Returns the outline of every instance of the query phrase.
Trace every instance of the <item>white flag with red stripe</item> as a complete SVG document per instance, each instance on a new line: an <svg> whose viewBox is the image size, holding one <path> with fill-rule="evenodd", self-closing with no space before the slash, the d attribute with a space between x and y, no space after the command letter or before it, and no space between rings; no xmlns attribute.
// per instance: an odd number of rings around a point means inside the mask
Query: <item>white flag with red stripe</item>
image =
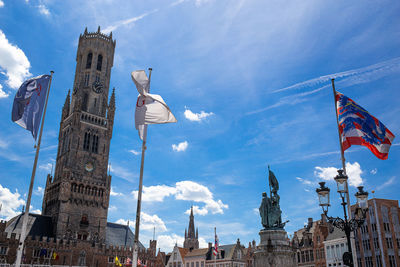
<svg viewBox="0 0 400 267"><path fill-rule="evenodd" d="M149 80L143 69L138 71L133 71L131 75L139 93L136 105L135 118L135 126L139 133L140 138L143 139L143 130L145 124L157 124L178 122L167 105L160 95L152 94L149 93Z"/></svg>

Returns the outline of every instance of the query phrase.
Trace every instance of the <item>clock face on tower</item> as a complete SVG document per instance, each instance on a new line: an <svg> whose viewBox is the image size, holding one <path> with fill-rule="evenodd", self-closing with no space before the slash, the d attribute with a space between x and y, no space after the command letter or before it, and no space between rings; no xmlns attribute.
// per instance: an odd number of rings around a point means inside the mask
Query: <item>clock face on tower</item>
<svg viewBox="0 0 400 267"><path fill-rule="evenodd" d="M103 84L99 81L95 81L92 85L92 90L97 93L101 93L103 88Z"/></svg>

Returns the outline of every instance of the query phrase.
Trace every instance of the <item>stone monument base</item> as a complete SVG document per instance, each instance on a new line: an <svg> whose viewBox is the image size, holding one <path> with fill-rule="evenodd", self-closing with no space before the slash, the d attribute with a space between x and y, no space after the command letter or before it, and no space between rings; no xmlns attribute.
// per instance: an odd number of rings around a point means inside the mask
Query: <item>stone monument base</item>
<svg viewBox="0 0 400 267"><path fill-rule="evenodd" d="M260 243L254 253L255 262L254 267L296 267L295 252L289 244L286 231L282 229L276 230L268 230L264 229L259 232L260 238Z"/></svg>

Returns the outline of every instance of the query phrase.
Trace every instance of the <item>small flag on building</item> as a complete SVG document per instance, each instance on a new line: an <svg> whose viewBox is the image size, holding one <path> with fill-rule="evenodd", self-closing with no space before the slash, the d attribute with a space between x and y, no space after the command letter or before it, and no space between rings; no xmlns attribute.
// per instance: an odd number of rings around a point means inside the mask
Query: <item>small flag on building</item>
<svg viewBox="0 0 400 267"><path fill-rule="evenodd" d="M356 103L351 99L336 91L337 110L339 125L339 129L341 136L343 151L344 151L352 145L361 145L366 147L377 157L383 160L387 159L390 147L395 136L377 119Z"/></svg>
<svg viewBox="0 0 400 267"><path fill-rule="evenodd" d="M172 123L177 121L167 105L164 101L160 95L152 94L149 93L149 80L144 70L140 70L136 71L133 71L131 75L139 93L136 105L135 118L135 126L139 133L140 138L143 139L143 128L145 124L153 124Z"/></svg>
<svg viewBox="0 0 400 267"><path fill-rule="evenodd" d="M29 130L34 138L36 140L41 119L44 105L45 105L46 95L48 87L51 77L50 75L42 75L37 77L26 80L20 87L15 96L12 111L12 121L16 123L27 130Z"/></svg>
<svg viewBox="0 0 400 267"><path fill-rule="evenodd" d="M119 260L117 256L115 258L115 265L121 267L122 265Z"/></svg>
<svg viewBox="0 0 400 267"><path fill-rule="evenodd" d="M215 256L217 256L219 252L219 247L218 249L219 243L218 245L219 241L216 233L215 231L215 242L213 254Z"/></svg>

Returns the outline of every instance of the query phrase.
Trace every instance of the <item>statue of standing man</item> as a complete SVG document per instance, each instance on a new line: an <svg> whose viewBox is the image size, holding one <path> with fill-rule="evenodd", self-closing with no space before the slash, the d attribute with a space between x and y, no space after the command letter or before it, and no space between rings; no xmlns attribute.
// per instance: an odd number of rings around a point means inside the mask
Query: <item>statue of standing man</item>
<svg viewBox="0 0 400 267"><path fill-rule="evenodd" d="M277 192L278 192L279 188L279 184L274 174L268 166L269 174L269 181L270 197L267 196L266 192L262 192L262 202L259 209L262 224L265 229L283 229L285 223L282 223L281 216L281 211L279 203L280 202L280 198Z"/></svg>

